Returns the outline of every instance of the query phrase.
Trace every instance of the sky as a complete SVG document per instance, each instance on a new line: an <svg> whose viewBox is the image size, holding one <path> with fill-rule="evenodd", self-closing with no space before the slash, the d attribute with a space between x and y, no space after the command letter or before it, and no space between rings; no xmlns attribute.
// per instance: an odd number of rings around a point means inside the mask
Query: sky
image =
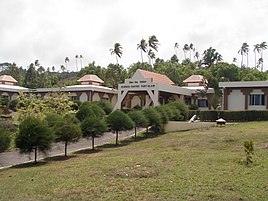
<svg viewBox="0 0 268 201"><path fill-rule="evenodd" d="M253 45L264 41L268 43L268 0L140 0L0 0L0 63L7 62L14 62L19 66L27 67L37 59L44 68L55 66L56 70L60 70L60 65L65 65L64 61L67 56L70 60L67 70L76 71L75 55L83 55L83 65L93 62L105 68L111 63L116 63L115 57L109 50L117 43L121 44L123 52L122 58L118 61L126 68L141 60L140 52L137 48L137 44L143 39L148 40L149 36L155 35L160 44L155 56L168 61L175 53L174 46L176 42L180 45L177 51L180 62L184 57L182 49L184 45L192 43L200 54L210 47L215 48L222 56L224 61L231 63L234 57L238 59L238 65L240 65L241 57L238 52L243 43L247 42L250 48L249 59L250 66L254 66L254 58ZM268 70L268 48L264 53L264 62L265 70ZM146 56L143 60L147 61Z"/></svg>

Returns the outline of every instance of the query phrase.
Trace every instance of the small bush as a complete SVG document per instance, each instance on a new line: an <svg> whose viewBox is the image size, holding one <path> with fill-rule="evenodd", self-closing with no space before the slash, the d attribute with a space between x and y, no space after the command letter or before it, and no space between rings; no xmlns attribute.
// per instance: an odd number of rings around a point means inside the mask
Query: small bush
<svg viewBox="0 0 268 201"><path fill-rule="evenodd" d="M9 109L13 111L16 111L16 108L18 103L18 99L14 99L10 101L8 105Z"/></svg>
<svg viewBox="0 0 268 201"><path fill-rule="evenodd" d="M5 132L1 129L0 130L0 152L3 152L9 148L11 140L10 136Z"/></svg>
<svg viewBox="0 0 268 201"><path fill-rule="evenodd" d="M249 165L253 163L254 147L253 141L252 140L248 140L244 142L244 148L246 149L244 149L246 157L246 165Z"/></svg>

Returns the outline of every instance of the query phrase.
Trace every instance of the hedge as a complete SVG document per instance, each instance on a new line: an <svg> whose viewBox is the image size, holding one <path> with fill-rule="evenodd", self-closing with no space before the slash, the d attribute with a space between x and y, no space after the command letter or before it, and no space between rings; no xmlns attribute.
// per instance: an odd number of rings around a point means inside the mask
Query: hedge
<svg viewBox="0 0 268 201"><path fill-rule="evenodd" d="M262 111L264 110L259 111L255 110L241 111L204 111L194 110L190 110L189 113L189 118L196 114L200 119L202 121L215 121L219 118L223 118L224 119L228 122L237 122L256 121L267 121L268 119L268 111Z"/></svg>

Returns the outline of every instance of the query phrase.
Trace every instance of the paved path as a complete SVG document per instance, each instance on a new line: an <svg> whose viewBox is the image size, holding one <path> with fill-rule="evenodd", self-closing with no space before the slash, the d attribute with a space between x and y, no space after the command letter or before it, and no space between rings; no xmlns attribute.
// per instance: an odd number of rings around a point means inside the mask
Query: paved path
<svg viewBox="0 0 268 201"><path fill-rule="evenodd" d="M19 164L30 162L34 160L34 153L28 154L20 154L18 150L11 150L13 151L9 151L2 153L0 153L0 169L1 169L13 166ZM68 146L68 153L76 151L83 149L86 149L91 148L92 144L91 143L91 138L87 140L87 139L82 138L79 142L70 144ZM45 158L64 154L64 144L62 143L55 143L50 150L46 156L41 153L38 154L38 160ZM105 133L102 137L96 138L95 139L95 146L102 145L110 142L115 141L115 134L113 133ZM121 138L121 140L130 136L134 134L134 130L129 130L131 131L125 131L121 133L119 133L119 141ZM138 133L144 129L136 129Z"/></svg>

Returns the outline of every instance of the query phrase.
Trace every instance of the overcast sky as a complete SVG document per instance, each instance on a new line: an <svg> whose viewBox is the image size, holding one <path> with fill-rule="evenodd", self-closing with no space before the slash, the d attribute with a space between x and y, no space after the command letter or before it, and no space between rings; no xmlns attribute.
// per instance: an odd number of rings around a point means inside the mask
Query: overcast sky
<svg viewBox="0 0 268 201"><path fill-rule="evenodd" d="M268 42L268 0L262 0L144 0L0 0L0 62L14 62L25 68L37 58L44 67L55 66L57 70L64 62L65 57L70 57L69 70L75 70L75 55L83 55L83 65L93 61L98 65L105 67L110 63L116 63L115 56L110 54L109 50L116 42L120 43L123 49L123 55L119 62L126 68L131 64L142 60L136 44L143 38L148 40L149 36L154 35L158 38L160 45L156 56L167 60L175 53L174 46L175 42L179 43L178 55L181 62L183 58L183 45L193 43L198 52L203 53L203 51L211 46L217 50L223 57L224 61L231 63L235 56L240 64L241 56L237 53L244 41L250 45L250 66L254 65L253 45L264 41ZM268 66L268 49L264 53L264 65Z"/></svg>

